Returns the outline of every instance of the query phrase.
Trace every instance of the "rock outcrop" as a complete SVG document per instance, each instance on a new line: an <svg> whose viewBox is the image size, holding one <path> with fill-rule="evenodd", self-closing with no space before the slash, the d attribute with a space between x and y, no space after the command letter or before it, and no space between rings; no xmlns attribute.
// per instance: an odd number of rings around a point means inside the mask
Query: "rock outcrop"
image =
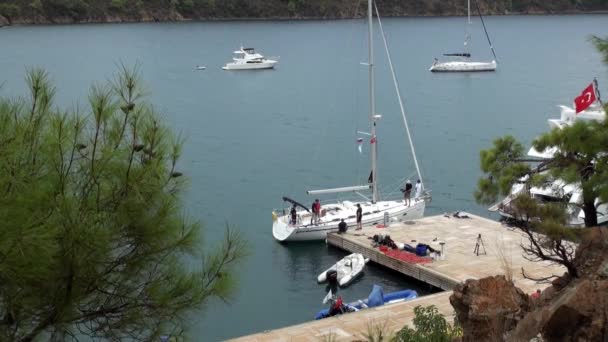
<svg viewBox="0 0 608 342"><path fill-rule="evenodd" d="M588 230L577 248L575 264L579 277L572 279L566 274L554 281L550 287L544 290L539 299L532 299L501 276L491 277L478 280L469 280L456 288L450 300L456 312L457 319L464 329L463 341L530 341L540 336L541 341L608 341L608 228L595 228Z"/></svg>
<svg viewBox="0 0 608 342"><path fill-rule="evenodd" d="M503 341L505 332L512 330L522 318L531 309L531 302L527 294L516 287L502 275L476 280L470 279L456 287L453 291L450 301L456 312L456 320L462 325L464 332L463 341Z"/></svg>

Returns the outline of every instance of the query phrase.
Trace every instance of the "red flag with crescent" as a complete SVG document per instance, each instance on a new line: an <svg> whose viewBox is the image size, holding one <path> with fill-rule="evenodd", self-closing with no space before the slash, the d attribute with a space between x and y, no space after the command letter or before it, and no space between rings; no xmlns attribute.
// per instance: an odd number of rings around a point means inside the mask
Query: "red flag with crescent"
<svg viewBox="0 0 608 342"><path fill-rule="evenodd" d="M589 107L596 99L593 83L591 83L588 87L587 86L579 96L575 98L574 103L575 101L575 106L576 112L577 114L583 111Z"/></svg>

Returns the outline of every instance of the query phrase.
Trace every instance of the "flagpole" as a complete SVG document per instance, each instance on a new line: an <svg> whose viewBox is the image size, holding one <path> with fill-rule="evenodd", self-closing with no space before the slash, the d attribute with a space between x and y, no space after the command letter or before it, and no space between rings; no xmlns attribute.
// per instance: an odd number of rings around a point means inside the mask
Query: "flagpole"
<svg viewBox="0 0 608 342"><path fill-rule="evenodd" d="M597 100L603 108L603 104L601 100L601 95L599 89L598 83L596 78L594 78L593 82L594 86L594 90L597 98Z"/></svg>

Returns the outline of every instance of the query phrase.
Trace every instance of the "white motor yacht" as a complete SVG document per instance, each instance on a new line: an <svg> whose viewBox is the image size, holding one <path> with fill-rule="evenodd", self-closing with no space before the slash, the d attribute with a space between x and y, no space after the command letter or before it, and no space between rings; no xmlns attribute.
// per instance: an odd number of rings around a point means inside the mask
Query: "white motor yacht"
<svg viewBox="0 0 608 342"><path fill-rule="evenodd" d="M279 61L267 59L262 55L256 52L255 52L254 48L245 48L241 47L238 51L234 51L233 61L226 64L222 69L227 70L243 70L264 69L268 69L273 68Z"/></svg>
<svg viewBox="0 0 608 342"><path fill-rule="evenodd" d="M580 206L582 203L582 191L579 184L569 184L559 179L550 182L544 186L538 187L528 187L529 176L526 175L517 181L512 187L509 195L499 202L489 208L488 210L498 212L503 218L513 218L513 213L511 202L520 194L526 191L529 191L530 196L542 203L549 202L558 202L566 204L569 217L568 225L574 227L584 227L584 221L585 215ZM606 114L600 106L592 106L588 109L577 114L573 108L566 106L560 105L560 119L549 119L548 124L551 129L562 129L567 126L573 125L577 121L581 120L586 121L590 120L601 121L606 118ZM550 160L558 150L554 148L541 152L532 147L528 151L528 156L542 160ZM608 224L608 204L601 204L596 198L597 214L598 224L603 225Z"/></svg>

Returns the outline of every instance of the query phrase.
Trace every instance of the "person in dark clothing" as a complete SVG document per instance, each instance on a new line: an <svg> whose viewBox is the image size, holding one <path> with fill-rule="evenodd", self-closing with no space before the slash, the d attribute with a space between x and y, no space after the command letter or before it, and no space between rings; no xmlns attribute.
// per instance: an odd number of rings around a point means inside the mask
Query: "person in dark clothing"
<svg viewBox="0 0 608 342"><path fill-rule="evenodd" d="M348 227L347 226L346 221L345 223L344 219L341 219L341 221L338 226L338 233L341 234L345 233L346 232Z"/></svg>
<svg viewBox="0 0 608 342"><path fill-rule="evenodd" d="M292 225L296 225L297 221L297 214L295 204L292 208L290 212L291 216L291 223Z"/></svg>
<svg viewBox="0 0 608 342"><path fill-rule="evenodd" d="M319 224L321 215L321 205L319 199L316 199L314 203L313 201L312 208L312 218L311 225L314 221L315 224Z"/></svg>
<svg viewBox="0 0 608 342"><path fill-rule="evenodd" d="M360 205L361 204L357 204L356 219L357 224L357 228L354 230L361 230L362 228L362 209Z"/></svg>
<svg viewBox="0 0 608 342"><path fill-rule="evenodd" d="M411 192L413 187L410 181L408 180L407 179L405 186L405 188L400 190L404 193L404 201L405 205L410 206L410 202Z"/></svg>

